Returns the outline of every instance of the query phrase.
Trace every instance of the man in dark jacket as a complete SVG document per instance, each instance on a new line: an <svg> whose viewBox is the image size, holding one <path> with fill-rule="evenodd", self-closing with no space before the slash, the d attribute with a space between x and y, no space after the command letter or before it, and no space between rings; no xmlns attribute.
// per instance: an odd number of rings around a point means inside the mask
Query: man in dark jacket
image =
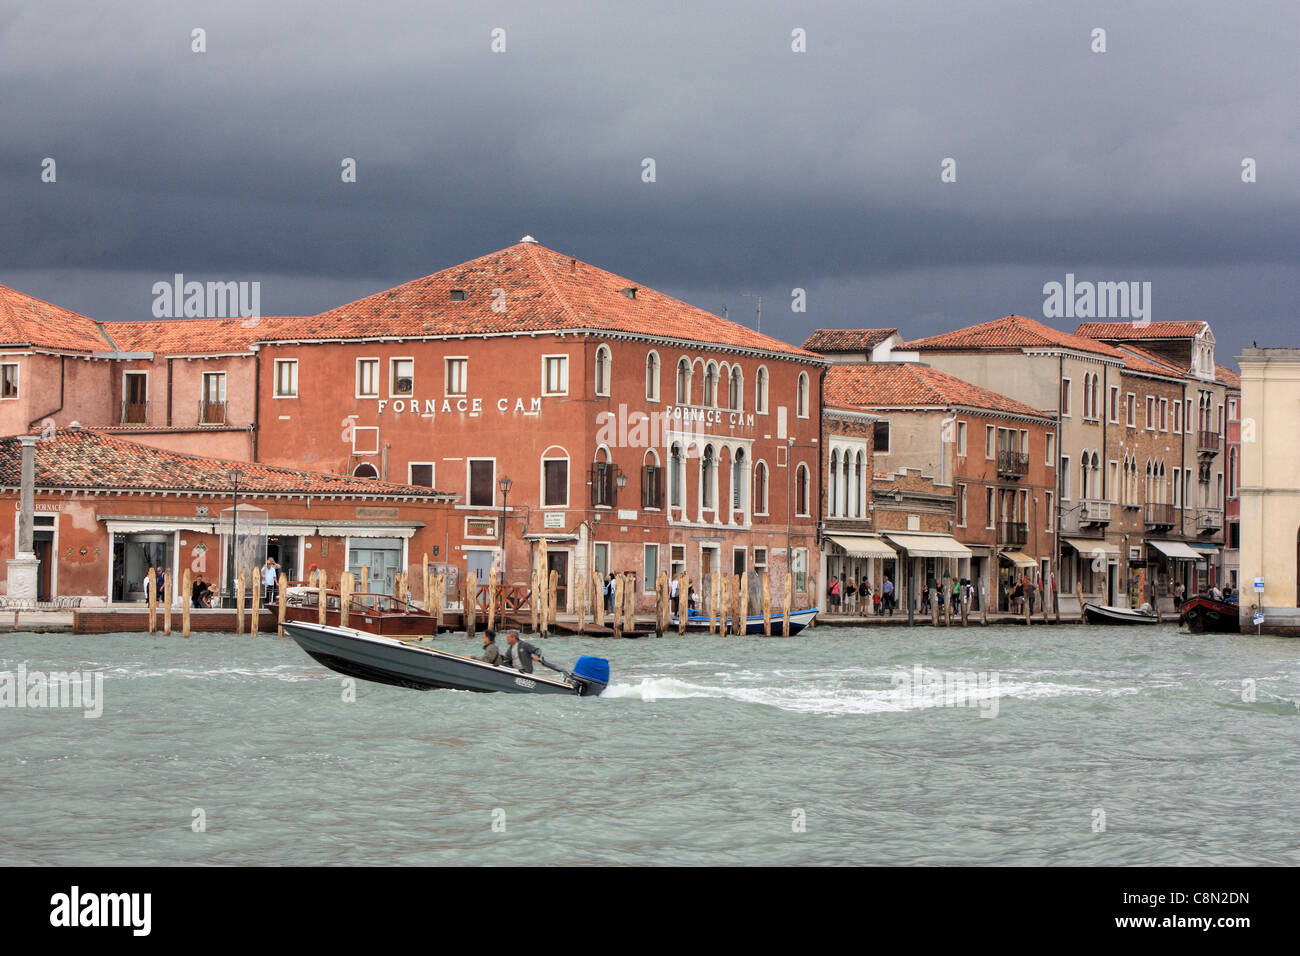
<svg viewBox="0 0 1300 956"><path fill-rule="evenodd" d="M533 660L540 660L540 650L529 642L521 641L517 630L512 629L507 632L507 642L508 646L502 659L502 663L507 666L512 666L524 673L533 673Z"/></svg>
<svg viewBox="0 0 1300 956"><path fill-rule="evenodd" d="M494 633L485 631L482 636L483 654L479 659L495 666L500 666L505 662L502 654L495 642L495 637Z"/></svg>

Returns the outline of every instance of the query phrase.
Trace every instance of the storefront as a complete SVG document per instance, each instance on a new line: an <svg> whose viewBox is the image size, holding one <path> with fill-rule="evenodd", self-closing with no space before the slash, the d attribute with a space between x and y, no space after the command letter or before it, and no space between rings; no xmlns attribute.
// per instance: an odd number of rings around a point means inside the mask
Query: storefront
<svg viewBox="0 0 1300 956"><path fill-rule="evenodd" d="M901 550L899 565L904 580L895 582L902 589L901 608L904 599L915 612L928 605L927 589L946 589L950 593L953 579L962 577L962 567L970 568L971 550L950 535L915 533L886 533L885 538Z"/></svg>
<svg viewBox="0 0 1300 956"><path fill-rule="evenodd" d="M851 610L864 611L861 595L865 585L869 585L873 593L877 591L886 574L896 581L898 552L877 535L843 532L823 536L823 566L826 576L826 588L834 580L840 581L842 595L851 581L855 589L855 606L851 608L842 600L839 609L847 612Z"/></svg>
<svg viewBox="0 0 1300 956"><path fill-rule="evenodd" d="M1018 610L1012 604L1011 596L1019 582L1027 575L1032 581L1037 573L1037 564L1035 560L1022 552L1014 550L1006 550L998 553L997 610L1005 612ZM1035 610L1040 606L1036 602Z"/></svg>
<svg viewBox="0 0 1300 956"><path fill-rule="evenodd" d="M1061 587L1062 593L1075 593L1081 601L1094 600L1107 605L1118 605L1120 549L1118 544L1101 538L1066 537L1061 541L1075 552L1074 558L1068 557L1064 559ZM1139 606L1131 603L1133 582L1130 577L1130 606Z"/></svg>
<svg viewBox="0 0 1300 956"><path fill-rule="evenodd" d="M1186 543L1181 541L1147 539L1148 549L1147 560L1150 590L1142 592L1148 601L1153 591L1156 600L1162 602L1161 611L1174 611L1174 593L1178 583L1182 583L1186 594L1195 593L1193 575L1200 554Z"/></svg>

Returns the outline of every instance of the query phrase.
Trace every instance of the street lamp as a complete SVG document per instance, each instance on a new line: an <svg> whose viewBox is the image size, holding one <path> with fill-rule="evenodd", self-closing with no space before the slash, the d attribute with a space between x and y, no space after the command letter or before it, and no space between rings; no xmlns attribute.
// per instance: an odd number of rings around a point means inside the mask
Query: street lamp
<svg viewBox="0 0 1300 956"><path fill-rule="evenodd" d="M244 473L237 468L229 470L228 475L233 484L232 528L230 546L228 550L228 594L232 601L236 600L236 562L235 557L237 545L238 486L239 480Z"/></svg>
<svg viewBox="0 0 1300 956"><path fill-rule="evenodd" d="M508 494L513 482L509 477L503 476L498 482L503 498L501 528L501 585L505 583L506 564L505 533Z"/></svg>

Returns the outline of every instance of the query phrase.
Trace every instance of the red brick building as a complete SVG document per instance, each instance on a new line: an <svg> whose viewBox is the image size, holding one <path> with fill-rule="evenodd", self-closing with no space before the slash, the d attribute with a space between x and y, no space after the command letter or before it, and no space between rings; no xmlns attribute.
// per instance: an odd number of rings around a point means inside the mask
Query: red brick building
<svg viewBox="0 0 1300 956"><path fill-rule="evenodd" d="M6 289L0 325L0 361L12 367L11 407L0 401L0 431L17 435L50 422L129 432L134 440L178 451L211 453L271 465L435 488L456 495L455 519L438 544L438 559L484 575L496 564L510 583L527 582L539 539L547 538L549 568L559 573L561 608L574 608L569 586L578 574L630 571L641 581L641 606L650 605L657 572L771 571L778 589L792 566L799 608L815 599L820 383L826 360L525 239L516 245L312 317L99 323Z"/></svg>
<svg viewBox="0 0 1300 956"><path fill-rule="evenodd" d="M370 569L372 590L385 579L385 556L393 554L392 568L411 570L418 581L423 557L446 539L452 516L452 496L419 487L249 463L183 455L80 428L68 428L35 441L35 551L39 559L38 600L75 596L90 604L142 601L143 579L150 567L165 567L179 583L186 568L225 593L232 530L240 537L264 535L267 543L256 564L269 552L291 580L315 563L336 583L344 570ZM0 552L13 555L17 536L21 454L17 437L0 439L0 498L11 501L14 520L0 525ZM232 529L233 469L238 469L238 524Z"/></svg>

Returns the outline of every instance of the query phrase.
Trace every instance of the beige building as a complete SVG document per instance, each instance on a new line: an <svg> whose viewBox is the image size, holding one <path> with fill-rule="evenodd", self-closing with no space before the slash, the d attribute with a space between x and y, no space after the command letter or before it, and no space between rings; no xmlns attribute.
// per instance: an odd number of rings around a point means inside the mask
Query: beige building
<svg viewBox="0 0 1300 956"><path fill-rule="evenodd" d="M1254 629L1253 614L1257 608L1263 613L1262 631L1300 635L1300 440L1300 348L1251 348L1237 357L1241 372L1242 421L1241 426L1240 544L1241 622L1244 629ZM1263 593L1254 591L1257 580L1262 579Z"/></svg>

